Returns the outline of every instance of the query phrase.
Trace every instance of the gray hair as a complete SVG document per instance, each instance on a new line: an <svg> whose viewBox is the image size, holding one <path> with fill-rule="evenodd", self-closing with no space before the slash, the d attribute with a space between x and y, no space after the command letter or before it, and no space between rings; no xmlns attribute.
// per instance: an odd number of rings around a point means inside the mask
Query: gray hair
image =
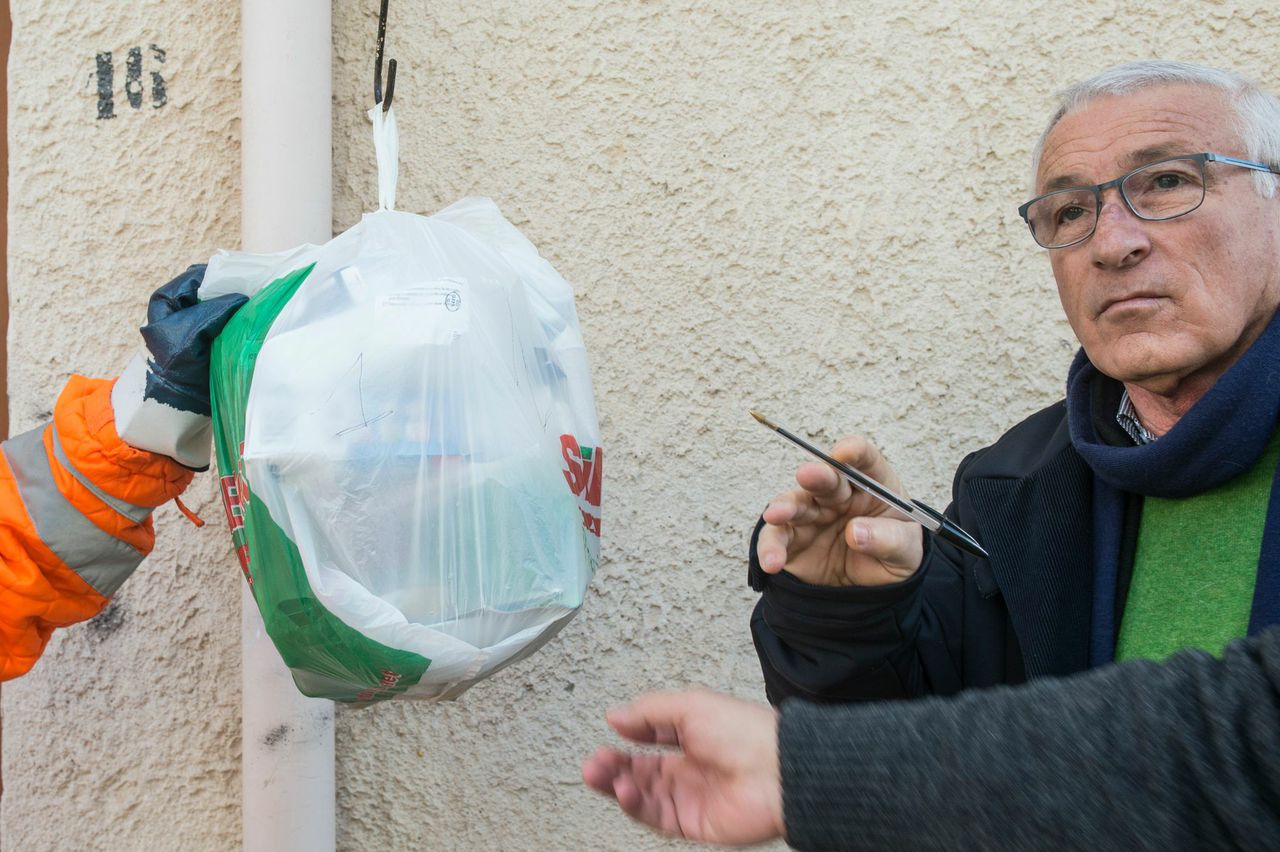
<svg viewBox="0 0 1280 852"><path fill-rule="evenodd" d="M1185 62L1151 60L1118 65L1074 85L1059 94L1059 105L1034 148L1032 160L1032 192L1046 139L1055 126L1066 114L1101 96L1127 95L1144 89L1165 85L1189 84L1216 88L1228 95L1235 112L1235 126L1247 158L1271 166L1280 166L1280 101L1250 80L1232 72ZM1253 172L1256 189L1264 197L1270 198L1278 188L1276 175L1260 172Z"/></svg>

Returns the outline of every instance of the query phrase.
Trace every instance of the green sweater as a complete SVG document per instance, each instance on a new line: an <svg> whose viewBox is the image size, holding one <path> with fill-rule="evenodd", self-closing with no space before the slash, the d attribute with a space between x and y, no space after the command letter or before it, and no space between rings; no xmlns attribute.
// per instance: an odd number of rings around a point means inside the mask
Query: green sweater
<svg viewBox="0 0 1280 852"><path fill-rule="evenodd" d="M1276 433L1252 469L1224 484L1194 497L1175 499L1148 497L1144 499L1131 585L1122 620L1116 655L1117 661L1138 658L1162 660L1183 647L1196 647L1219 655L1227 642L1245 635L1249 619L1267 509L1280 452L1280 432Z"/></svg>

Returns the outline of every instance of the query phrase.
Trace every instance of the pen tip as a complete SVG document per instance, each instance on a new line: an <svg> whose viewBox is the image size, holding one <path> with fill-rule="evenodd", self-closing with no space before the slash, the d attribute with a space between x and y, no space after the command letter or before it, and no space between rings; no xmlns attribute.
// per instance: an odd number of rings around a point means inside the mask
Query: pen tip
<svg viewBox="0 0 1280 852"><path fill-rule="evenodd" d="M776 426L770 421L758 412L754 410L750 410L751 416L759 422L769 428L776 429Z"/></svg>

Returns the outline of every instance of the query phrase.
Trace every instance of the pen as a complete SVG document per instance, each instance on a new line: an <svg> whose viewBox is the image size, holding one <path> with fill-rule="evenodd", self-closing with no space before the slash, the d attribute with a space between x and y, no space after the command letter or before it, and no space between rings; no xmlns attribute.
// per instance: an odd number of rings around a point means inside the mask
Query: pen
<svg viewBox="0 0 1280 852"><path fill-rule="evenodd" d="M935 535L978 557L987 558L988 554L974 538L941 513L918 500L903 498L856 469L833 458L787 430L775 424L756 411L750 410L751 415L759 422L833 467L855 486L897 510Z"/></svg>

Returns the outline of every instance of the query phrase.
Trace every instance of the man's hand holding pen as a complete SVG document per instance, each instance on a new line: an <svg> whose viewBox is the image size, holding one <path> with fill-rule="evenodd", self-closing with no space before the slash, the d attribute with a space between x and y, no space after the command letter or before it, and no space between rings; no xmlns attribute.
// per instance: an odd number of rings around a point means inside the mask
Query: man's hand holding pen
<svg viewBox="0 0 1280 852"><path fill-rule="evenodd" d="M879 500L853 486L832 467L823 463L805 463L796 472L797 487L773 497L764 513L765 524L756 543L760 567L770 574L785 570L803 582L826 586L871 586L891 584L909 578L919 567L923 558L922 528ZM877 449L864 438L854 436L840 440L829 455L859 470L895 492L903 493L899 477Z"/></svg>

